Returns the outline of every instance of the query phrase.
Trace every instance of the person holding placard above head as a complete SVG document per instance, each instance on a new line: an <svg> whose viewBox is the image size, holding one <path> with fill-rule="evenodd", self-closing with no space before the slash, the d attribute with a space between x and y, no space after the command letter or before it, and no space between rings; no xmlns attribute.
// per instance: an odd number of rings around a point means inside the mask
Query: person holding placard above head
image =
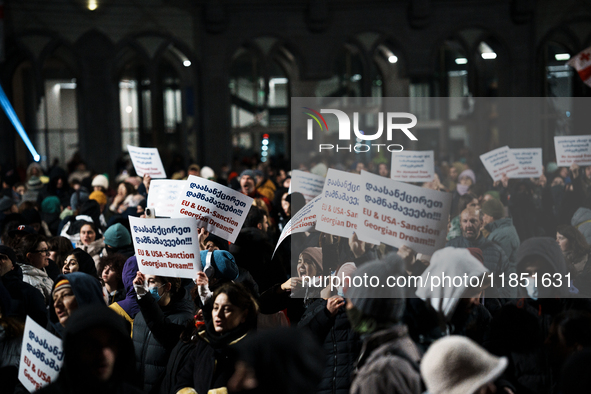
<svg viewBox="0 0 591 394"><path fill-rule="evenodd" d="M488 270L496 275L504 273L507 278L510 273L513 273L515 268L510 263L509 259L501 247L493 242L487 240L481 233L482 221L482 211L474 208L467 208L460 214L460 224L463 235L447 242L445 246L451 246L461 248L465 248L474 247L482 250L485 266ZM489 297L512 297L514 288L512 289L508 287L489 289Z"/></svg>
<svg viewBox="0 0 591 394"><path fill-rule="evenodd" d="M67 325L70 316L80 307L88 305L95 305L106 306L101 287L97 278L81 272L75 272L64 275L60 275L56 278L56 282L52 292L52 304L49 311L49 331L58 336L63 338L64 329Z"/></svg>
<svg viewBox="0 0 591 394"><path fill-rule="evenodd" d="M143 383L143 388L146 393L153 394L159 393L161 384L165 376L167 360L178 341L185 323L193 318L194 312L194 307L190 301L185 298L185 290L181 285L180 278L174 278L151 275L145 275L138 271L133 284L137 295L140 311L135 317L133 323L133 339L138 370Z"/></svg>

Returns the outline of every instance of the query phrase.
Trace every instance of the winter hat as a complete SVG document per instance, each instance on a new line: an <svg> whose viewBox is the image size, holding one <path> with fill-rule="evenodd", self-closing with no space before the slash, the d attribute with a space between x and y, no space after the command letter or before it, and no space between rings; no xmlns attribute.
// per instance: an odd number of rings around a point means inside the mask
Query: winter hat
<svg viewBox="0 0 591 394"><path fill-rule="evenodd" d="M310 172L313 174L324 177L326 177L327 171L328 171L328 167L323 163L318 163L318 164L311 168Z"/></svg>
<svg viewBox="0 0 591 394"><path fill-rule="evenodd" d="M108 246L114 248L118 248L126 246L131 244L132 240L129 231L120 223L116 223L107 229L104 234L104 243Z"/></svg>
<svg viewBox="0 0 591 394"><path fill-rule="evenodd" d="M26 225L19 225L16 229L9 231L9 236L11 237L15 237L16 235L20 235L24 236L30 234L37 234L37 233L33 228L33 227Z"/></svg>
<svg viewBox="0 0 591 394"><path fill-rule="evenodd" d="M70 206L73 211L77 210L81 205L89 199L89 195L87 192L79 190L73 194L72 195L70 199Z"/></svg>
<svg viewBox="0 0 591 394"><path fill-rule="evenodd" d="M500 201L500 195L498 191L492 190L491 191L487 191L484 195L489 195L493 197L495 199Z"/></svg>
<svg viewBox="0 0 591 394"><path fill-rule="evenodd" d="M99 174L94 177L92 181L92 187L99 186L104 188L105 190L108 189L109 185L109 183L108 179L105 175Z"/></svg>
<svg viewBox="0 0 591 394"><path fill-rule="evenodd" d="M15 204L13 200L10 197L6 196L2 196L4 197L0 198L0 213L8 210Z"/></svg>
<svg viewBox="0 0 591 394"><path fill-rule="evenodd" d="M458 181L462 179L461 178L466 176L472 179L473 183L477 182L476 181L475 175L473 171L471 169L467 169L463 171L462 171L458 177Z"/></svg>
<svg viewBox="0 0 591 394"><path fill-rule="evenodd" d="M230 252L222 250L216 250L212 252L206 251L200 251L200 257L202 269L207 275L209 277L230 280L235 280L239 274L239 270L236 264L234 257ZM210 267L214 269L214 271L210 273Z"/></svg>
<svg viewBox="0 0 591 394"><path fill-rule="evenodd" d="M492 199L485 202L482 207L482 212L490 216L495 220L500 219L504 217L504 209L503 205L500 201L496 199Z"/></svg>
<svg viewBox="0 0 591 394"><path fill-rule="evenodd" d="M16 254L12 248L2 245L0 245L0 254L6 255L12 262L13 264L16 263Z"/></svg>
<svg viewBox="0 0 591 394"><path fill-rule="evenodd" d="M240 178L240 179L244 176L246 176L251 177L254 181L255 177L255 174L253 170L245 170L241 173Z"/></svg>
<svg viewBox="0 0 591 394"><path fill-rule="evenodd" d="M105 194L103 192L99 191L93 191L89 196L89 200L93 200L97 201L99 205L106 205L107 203L107 198Z"/></svg>
<svg viewBox="0 0 591 394"><path fill-rule="evenodd" d="M433 343L423 357L420 367L421 374L430 394L473 394L481 387L497 379L507 367L508 362L506 358L493 356L475 342L465 337L452 335L439 339Z"/></svg>
<svg viewBox="0 0 591 394"><path fill-rule="evenodd" d="M405 262L395 253L391 253L381 260L375 260L365 264L356 270L351 279L351 286L345 294L347 298L351 301L356 310L362 313L363 316L371 318L380 323L388 322L391 323L396 323L400 322L405 310L405 291L403 287L393 286L382 286L374 287L370 285L366 287L363 279L366 274L368 283L372 283L371 277L375 277L379 278L379 284L386 284L388 277L397 277L406 275L405 270Z"/></svg>
<svg viewBox="0 0 591 394"><path fill-rule="evenodd" d="M322 253L322 248L318 247L308 247L301 252L302 257L306 256L314 262L317 266L317 271L321 274L323 270Z"/></svg>
<svg viewBox="0 0 591 394"><path fill-rule="evenodd" d="M43 186L43 184L40 179L36 176L31 176L27 182L27 185L28 189L33 190L38 190L42 188Z"/></svg>
<svg viewBox="0 0 591 394"><path fill-rule="evenodd" d="M44 199L41 205L41 209L43 213L53 214L61 212L60 211L60 203L61 205L59 198L55 196L49 196Z"/></svg>
<svg viewBox="0 0 591 394"><path fill-rule="evenodd" d="M211 179L215 178L215 172L210 167L206 166L205 166L201 169L200 173L201 177L205 178L206 179Z"/></svg>

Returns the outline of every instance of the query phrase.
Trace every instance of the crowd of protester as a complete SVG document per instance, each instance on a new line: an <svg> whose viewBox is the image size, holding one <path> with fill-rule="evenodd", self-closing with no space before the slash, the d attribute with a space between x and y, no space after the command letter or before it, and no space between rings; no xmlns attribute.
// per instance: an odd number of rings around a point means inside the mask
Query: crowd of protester
<svg viewBox="0 0 591 394"><path fill-rule="evenodd" d="M374 245L361 241L356 234L348 239L312 230L292 235L275 250L281 230L306 201L300 193L290 193L290 168L265 164L224 167L220 174L192 163L186 170L178 165L170 171L172 180L198 176L218 182L255 199L234 244L199 229L200 262L202 269L193 280L142 274L139 270L129 229L129 216L144 217L151 177L139 178L129 165L114 178L92 173L78 157L65 169L57 165L46 171L35 162L24 172L2 169L0 203L0 393L27 393L17 378L24 325L27 315L63 341L65 357L58 379L39 391L45 393L139 393L160 394L223 393L351 393L566 394L591 392L591 188L591 166L563 168L547 162L543 175L535 179L507 179L494 182L468 151L462 151L457 162L438 161L434 180L417 186L452 193L446 247L427 257L406 246ZM302 278L331 275L355 277L382 276L436 275L443 272L453 275L508 274L526 272L570 274L571 281L551 294L541 287L480 288L477 292L465 286L414 289L397 287L302 287ZM389 178L389 163L330 163L319 161L296 168L324 176L329 167L357 173L364 169Z"/></svg>

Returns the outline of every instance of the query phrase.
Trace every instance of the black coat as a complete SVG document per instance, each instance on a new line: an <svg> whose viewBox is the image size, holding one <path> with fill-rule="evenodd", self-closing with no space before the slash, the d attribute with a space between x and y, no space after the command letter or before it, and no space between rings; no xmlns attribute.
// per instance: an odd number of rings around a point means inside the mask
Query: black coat
<svg viewBox="0 0 591 394"><path fill-rule="evenodd" d="M304 328L309 329L323 346L326 356L326 362L321 381L318 386L317 393L329 393L348 394L352 381L352 374L354 370L354 365L360 353L362 342L358 334L352 330L344 308L340 308L335 316L332 316L326 307L327 301L320 298L312 303L304 314L298 326Z"/></svg>
<svg viewBox="0 0 591 394"><path fill-rule="evenodd" d="M184 289L180 290L166 307L159 307L151 294L146 294L138 301L141 311L135 317L133 327L133 342L135 350L137 367L144 384L144 392L149 393L159 393L161 383L165 376L168 359L172 350L177 343L186 321L194 317L194 307L184 296Z"/></svg>
<svg viewBox="0 0 591 394"><path fill-rule="evenodd" d="M45 303L42 293L38 289L27 283L23 282L23 274L19 265L13 264L14 268L1 277L2 282L8 291L11 297L11 312L8 316L20 319L24 322L27 314L40 325L43 327L47 326L48 318Z"/></svg>

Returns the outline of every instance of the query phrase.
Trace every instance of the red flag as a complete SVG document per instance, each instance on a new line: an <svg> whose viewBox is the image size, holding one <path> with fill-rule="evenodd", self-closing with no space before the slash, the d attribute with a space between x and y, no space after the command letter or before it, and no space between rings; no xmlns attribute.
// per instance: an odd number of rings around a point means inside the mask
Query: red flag
<svg viewBox="0 0 591 394"><path fill-rule="evenodd" d="M566 64L576 69L580 77L585 84L591 87L591 46L578 54L569 60Z"/></svg>

